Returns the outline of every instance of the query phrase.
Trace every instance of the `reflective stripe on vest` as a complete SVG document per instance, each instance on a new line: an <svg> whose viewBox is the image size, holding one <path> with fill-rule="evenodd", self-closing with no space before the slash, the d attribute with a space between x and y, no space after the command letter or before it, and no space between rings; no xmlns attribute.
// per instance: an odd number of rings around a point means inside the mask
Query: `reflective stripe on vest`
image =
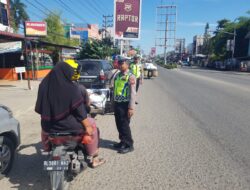
<svg viewBox="0 0 250 190"><path fill-rule="evenodd" d="M135 78L139 78L141 75L141 69L139 64L134 64L133 62L130 66L131 72L137 77Z"/></svg>
<svg viewBox="0 0 250 190"><path fill-rule="evenodd" d="M117 77L115 81L114 97L114 101L119 102L128 102L130 98L129 95L130 94L129 91L129 78L131 75L131 73L128 74L124 76L121 75L121 72Z"/></svg>

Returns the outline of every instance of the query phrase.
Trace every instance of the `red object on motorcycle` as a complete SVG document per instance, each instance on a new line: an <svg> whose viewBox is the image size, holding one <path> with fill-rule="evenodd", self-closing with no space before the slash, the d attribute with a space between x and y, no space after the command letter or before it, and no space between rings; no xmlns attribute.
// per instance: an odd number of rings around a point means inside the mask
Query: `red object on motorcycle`
<svg viewBox="0 0 250 190"><path fill-rule="evenodd" d="M81 142L82 136L83 135L78 135L80 136L69 136L53 137L49 137L49 142L50 142L55 145L60 145L65 143L69 141Z"/></svg>
<svg viewBox="0 0 250 190"><path fill-rule="evenodd" d="M82 139L82 144L91 144L93 140L93 138L92 137L88 135L84 135Z"/></svg>
<svg viewBox="0 0 250 190"><path fill-rule="evenodd" d="M59 156L54 156L53 155L52 160L60 160L62 158Z"/></svg>

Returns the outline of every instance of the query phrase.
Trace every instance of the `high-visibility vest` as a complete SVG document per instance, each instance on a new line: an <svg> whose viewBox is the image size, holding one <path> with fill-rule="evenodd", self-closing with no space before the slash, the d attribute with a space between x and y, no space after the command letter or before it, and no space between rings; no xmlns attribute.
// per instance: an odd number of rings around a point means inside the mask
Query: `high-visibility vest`
<svg viewBox="0 0 250 190"><path fill-rule="evenodd" d="M123 76L120 72L115 80L114 97L114 101L117 102L128 102L130 99L130 95L129 82L129 78L131 75L131 73L127 73L129 74Z"/></svg>
<svg viewBox="0 0 250 190"><path fill-rule="evenodd" d="M141 75L141 68L139 64L135 64L133 62L130 66L130 69L132 73L137 77L135 78L139 78Z"/></svg>

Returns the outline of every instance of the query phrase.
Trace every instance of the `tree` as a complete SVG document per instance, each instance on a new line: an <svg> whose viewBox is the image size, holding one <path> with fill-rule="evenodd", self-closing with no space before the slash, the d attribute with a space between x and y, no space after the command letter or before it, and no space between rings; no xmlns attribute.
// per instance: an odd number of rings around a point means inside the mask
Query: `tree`
<svg viewBox="0 0 250 190"><path fill-rule="evenodd" d="M58 44L65 44L66 38L64 36L64 27L62 21L61 23L61 18L60 13L50 13L44 20L47 24L47 31L48 35L44 38L45 41Z"/></svg>
<svg viewBox="0 0 250 190"><path fill-rule="evenodd" d="M44 41L60 45L77 46L79 46L79 40L75 40L67 39L65 36L65 32L63 23L61 21L61 17L60 13L50 13L44 20L47 24L47 36L42 38ZM53 52L53 55L52 55L54 63L59 61L59 49L55 47L51 47L47 49L54 51Z"/></svg>
<svg viewBox="0 0 250 190"><path fill-rule="evenodd" d="M10 0L10 13L11 21L11 25L15 32L18 32L19 28L20 25L24 23L23 22L29 19L29 17L26 11L26 5L19 0Z"/></svg>
<svg viewBox="0 0 250 190"><path fill-rule="evenodd" d="M211 45L210 41L211 35L209 33L209 28L210 30L209 23L207 23L205 27L204 36L204 42L202 48L202 53L205 55L209 55L211 52Z"/></svg>
<svg viewBox="0 0 250 190"><path fill-rule="evenodd" d="M97 59L107 59L107 58L112 56L113 54L117 54L118 50L117 48L112 48L113 43L112 43L111 39L106 39L102 41L98 40L89 40L84 44L82 45L82 49L80 53L80 58L84 59L88 58Z"/></svg>
<svg viewBox="0 0 250 190"><path fill-rule="evenodd" d="M215 58L223 60L232 57L232 51L227 51L226 47L227 41L228 40L233 40L234 36L234 29L236 32L235 48L234 57L243 57L247 56L248 44L248 40L245 39L245 35L246 36L250 29L250 16L243 16L245 17L240 17L234 20L238 22L232 22L226 19L221 20L216 23L218 23L217 30L214 37L213 37L211 41L213 53L213 55Z"/></svg>
<svg viewBox="0 0 250 190"><path fill-rule="evenodd" d="M225 28L230 22L231 21L227 19L224 19L217 21L218 26L217 24L217 31L218 31Z"/></svg>

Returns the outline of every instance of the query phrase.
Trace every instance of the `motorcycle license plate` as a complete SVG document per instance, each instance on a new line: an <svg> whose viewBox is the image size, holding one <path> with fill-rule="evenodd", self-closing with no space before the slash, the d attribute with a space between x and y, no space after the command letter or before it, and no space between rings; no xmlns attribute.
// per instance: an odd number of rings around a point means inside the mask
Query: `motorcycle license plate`
<svg viewBox="0 0 250 190"><path fill-rule="evenodd" d="M69 162L65 160L53 160L51 161L44 161L44 170L51 171L55 171L68 170L68 168Z"/></svg>

